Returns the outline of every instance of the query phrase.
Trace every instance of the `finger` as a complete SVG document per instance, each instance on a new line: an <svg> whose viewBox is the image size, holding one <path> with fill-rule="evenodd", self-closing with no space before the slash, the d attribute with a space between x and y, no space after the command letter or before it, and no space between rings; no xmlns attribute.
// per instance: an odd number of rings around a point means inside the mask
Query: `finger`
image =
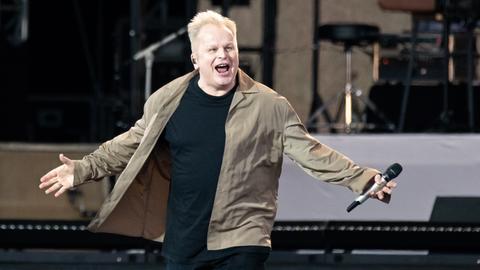
<svg viewBox="0 0 480 270"><path fill-rule="evenodd" d="M45 194L48 194L60 188L61 186L58 182L54 184L49 187L45 190Z"/></svg>
<svg viewBox="0 0 480 270"><path fill-rule="evenodd" d="M391 198L391 195L387 193L384 193L384 197L381 199L379 200L386 203L389 203Z"/></svg>
<svg viewBox="0 0 480 270"><path fill-rule="evenodd" d="M61 184L57 182L57 183L54 184L44 192L47 194L48 194L52 192L61 188L62 186Z"/></svg>
<svg viewBox="0 0 480 270"><path fill-rule="evenodd" d="M390 188L395 188L397 185L398 184L394 181L390 181L385 185Z"/></svg>
<svg viewBox="0 0 480 270"><path fill-rule="evenodd" d="M55 177L48 180L44 180L46 181L40 183L39 188L43 189L45 187L51 186L53 184L57 182L57 177Z"/></svg>
<svg viewBox="0 0 480 270"><path fill-rule="evenodd" d="M68 166L69 166L73 165L73 161L65 156L66 155L60 154L59 157L60 161L64 164Z"/></svg>
<svg viewBox="0 0 480 270"><path fill-rule="evenodd" d="M382 200L384 197L384 193L381 191L380 191L376 193L376 195L378 198L378 199Z"/></svg>
<svg viewBox="0 0 480 270"><path fill-rule="evenodd" d="M65 192L68 188L66 186L62 186L54 195L54 197L58 197Z"/></svg>
<svg viewBox="0 0 480 270"><path fill-rule="evenodd" d="M57 177L53 178L52 178L46 181L41 183L39 186L39 188L44 189L42 188L48 187L59 182L59 178Z"/></svg>
<svg viewBox="0 0 480 270"><path fill-rule="evenodd" d="M53 169L39 179L41 180L39 181L43 182L47 181L58 175L57 168L56 168L54 169Z"/></svg>
<svg viewBox="0 0 480 270"><path fill-rule="evenodd" d="M376 183L380 184L382 180L382 178L380 174L376 174L374 179Z"/></svg>
<svg viewBox="0 0 480 270"><path fill-rule="evenodd" d="M388 194L392 194L392 189L391 189L387 187L383 187L382 190L383 192Z"/></svg>

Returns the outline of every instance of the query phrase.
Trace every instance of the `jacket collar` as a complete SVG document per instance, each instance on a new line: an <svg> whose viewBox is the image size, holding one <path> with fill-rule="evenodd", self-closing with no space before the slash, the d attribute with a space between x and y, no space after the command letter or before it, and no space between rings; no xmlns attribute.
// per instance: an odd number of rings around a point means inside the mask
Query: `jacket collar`
<svg viewBox="0 0 480 270"><path fill-rule="evenodd" d="M177 106L181 98L185 92L191 79L198 74L198 70L195 70L182 76L174 80L163 87L163 92L168 93L164 100L165 104ZM232 103L230 107L230 110L234 109L239 103L246 99L247 94L251 94L259 92L258 88L255 84L255 81L251 78L244 72L240 68L237 75L239 81ZM173 91L164 91L169 89Z"/></svg>
<svg viewBox="0 0 480 270"><path fill-rule="evenodd" d="M244 72L240 69L239 68L238 75L237 74L239 82L238 90L242 92L243 93L255 93L259 92L258 88L256 87L255 86L255 81L251 78Z"/></svg>

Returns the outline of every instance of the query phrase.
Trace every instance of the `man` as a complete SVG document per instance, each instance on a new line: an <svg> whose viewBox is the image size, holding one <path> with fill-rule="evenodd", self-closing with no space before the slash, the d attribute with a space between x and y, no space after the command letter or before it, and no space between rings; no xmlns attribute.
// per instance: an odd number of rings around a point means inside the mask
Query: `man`
<svg viewBox="0 0 480 270"><path fill-rule="evenodd" d="M286 99L267 87L251 79L237 67L239 63L235 22L212 11L198 13L187 26L192 50L191 59L196 70L169 83L154 93L146 102L143 117L128 131L101 145L98 150L80 160L73 161L60 154L61 165L41 178L40 188L47 188L46 193L55 192L56 197L72 187L110 175L121 173L111 194L89 226L89 230L136 236L163 242L163 254L166 258L168 269L262 269L270 251L270 235L277 208L277 193L283 155L287 155L312 176L321 180L345 186L360 194L376 179L381 179L377 170L359 167L346 157L322 144L309 135ZM385 200L396 183L391 181L382 191L371 195Z"/></svg>

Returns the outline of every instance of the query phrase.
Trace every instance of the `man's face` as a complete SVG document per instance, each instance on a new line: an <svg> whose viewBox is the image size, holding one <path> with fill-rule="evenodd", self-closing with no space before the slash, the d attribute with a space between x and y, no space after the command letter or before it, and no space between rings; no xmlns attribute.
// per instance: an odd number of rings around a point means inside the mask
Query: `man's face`
<svg viewBox="0 0 480 270"><path fill-rule="evenodd" d="M234 35L227 27L211 24L207 24L201 28L196 38L194 51L191 56L196 60L194 66L199 69L200 78L199 85L203 90L208 91L228 90L232 89L235 84L235 79L238 69L239 62L237 44Z"/></svg>

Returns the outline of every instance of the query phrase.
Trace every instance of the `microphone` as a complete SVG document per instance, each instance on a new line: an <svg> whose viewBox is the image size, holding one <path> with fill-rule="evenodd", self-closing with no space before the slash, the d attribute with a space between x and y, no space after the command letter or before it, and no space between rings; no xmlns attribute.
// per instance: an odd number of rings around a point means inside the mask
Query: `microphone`
<svg viewBox="0 0 480 270"><path fill-rule="evenodd" d="M370 196L369 194L373 192L374 193L378 192L380 190L391 180L397 177L402 171L402 167L399 163L394 163L388 167L386 171L382 174L381 181L380 183L376 183L373 185L363 194L355 199L347 208L347 212L349 212L359 205L366 201Z"/></svg>

